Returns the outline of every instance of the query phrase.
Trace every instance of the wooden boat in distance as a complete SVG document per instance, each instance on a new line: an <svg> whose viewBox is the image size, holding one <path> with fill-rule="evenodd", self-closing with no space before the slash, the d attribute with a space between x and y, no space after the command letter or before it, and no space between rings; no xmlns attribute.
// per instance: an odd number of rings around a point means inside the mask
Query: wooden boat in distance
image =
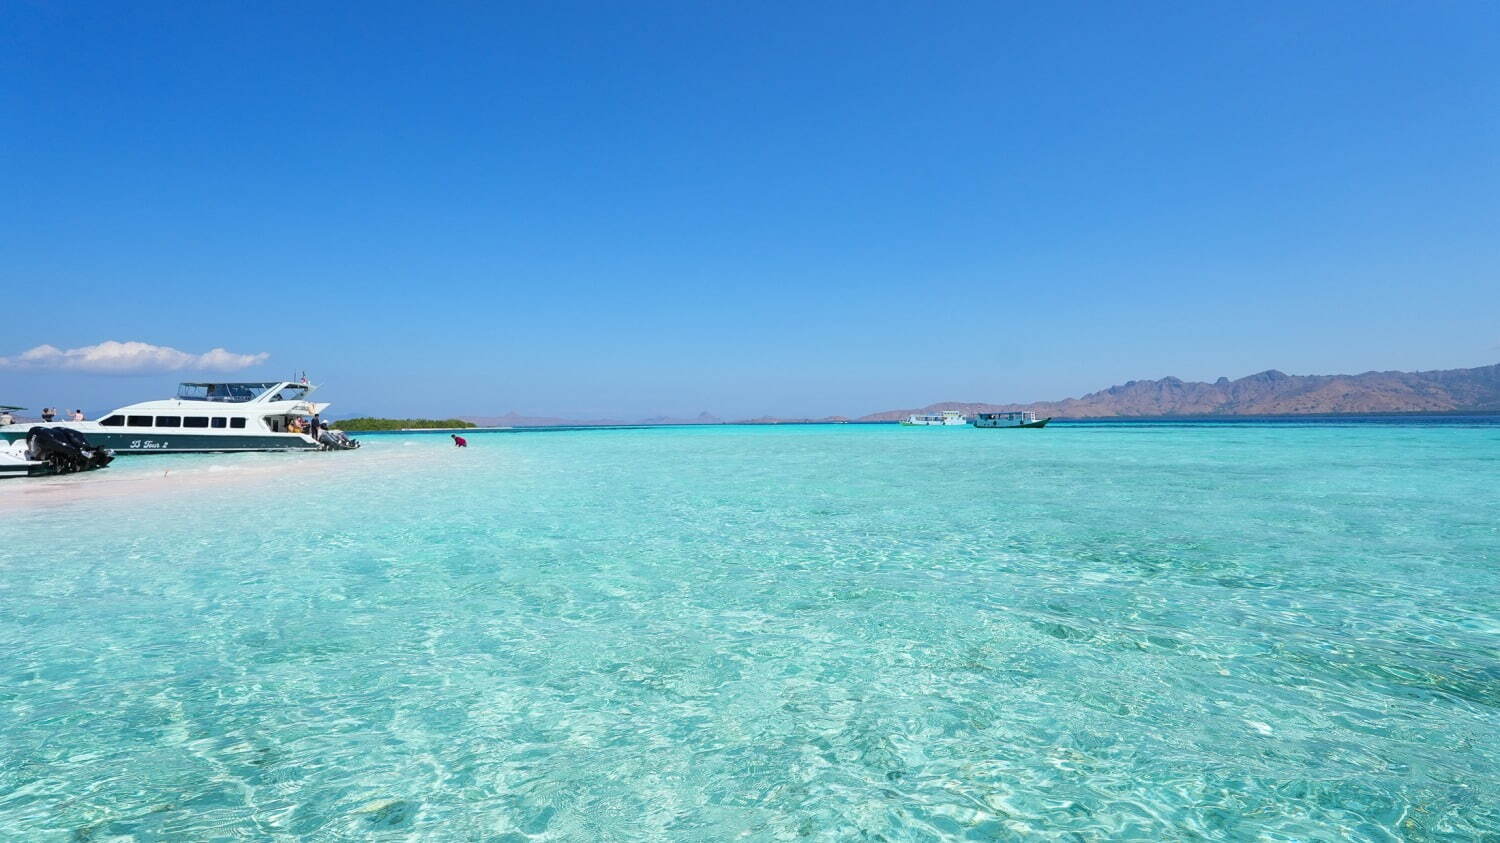
<svg viewBox="0 0 1500 843"><path fill-rule="evenodd" d="M1051 417L1038 419L1034 412L1024 411L978 413L971 419L971 423L978 428L1027 428L1040 429L1052 420Z"/></svg>

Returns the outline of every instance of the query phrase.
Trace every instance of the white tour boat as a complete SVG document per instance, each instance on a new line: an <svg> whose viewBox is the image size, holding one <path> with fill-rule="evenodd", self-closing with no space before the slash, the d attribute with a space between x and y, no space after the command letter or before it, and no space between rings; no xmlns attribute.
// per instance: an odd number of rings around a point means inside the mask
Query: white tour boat
<svg viewBox="0 0 1500 843"><path fill-rule="evenodd" d="M912 414L905 420L900 423L904 426L963 426L967 420L960 411L948 410L940 413L926 414Z"/></svg>
<svg viewBox="0 0 1500 843"><path fill-rule="evenodd" d="M1051 421L1051 417L1038 419L1035 413L1028 411L978 413L971 422L977 428L1030 428L1037 429L1042 428Z"/></svg>
<svg viewBox="0 0 1500 843"><path fill-rule="evenodd" d="M0 428L0 438L12 443L25 439L32 427L63 428L79 432L91 446L110 449L119 454L299 450L342 450L358 447L358 442L319 425L318 436L297 430L298 420L309 418L315 423L328 404L312 402L307 397L317 388L305 381L241 383L182 383L175 398L136 403L119 409L96 421L11 424Z"/></svg>

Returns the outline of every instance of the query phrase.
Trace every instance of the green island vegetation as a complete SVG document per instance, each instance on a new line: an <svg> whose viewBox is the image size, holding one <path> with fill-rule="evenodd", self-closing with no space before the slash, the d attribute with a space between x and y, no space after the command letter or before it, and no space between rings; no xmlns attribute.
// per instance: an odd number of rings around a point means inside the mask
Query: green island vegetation
<svg viewBox="0 0 1500 843"><path fill-rule="evenodd" d="M389 419L365 417L360 417L337 422L330 426L343 431L389 431L409 429L474 428L476 424L458 419Z"/></svg>

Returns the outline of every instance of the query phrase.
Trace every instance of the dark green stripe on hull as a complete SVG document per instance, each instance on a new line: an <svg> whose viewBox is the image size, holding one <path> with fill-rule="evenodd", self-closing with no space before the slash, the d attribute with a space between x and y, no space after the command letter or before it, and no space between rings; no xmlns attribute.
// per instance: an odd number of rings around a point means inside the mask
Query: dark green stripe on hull
<svg viewBox="0 0 1500 843"><path fill-rule="evenodd" d="M216 452L317 450L317 445L299 437L282 434L212 435L172 433L156 434L81 431L89 444L109 449L120 455L163 453L211 453ZM24 432L4 435L12 441L26 438Z"/></svg>
<svg viewBox="0 0 1500 843"><path fill-rule="evenodd" d="M0 466L0 478L15 477L42 476L50 472L50 466L37 467L24 465L16 466L7 465L5 466Z"/></svg>
<svg viewBox="0 0 1500 843"><path fill-rule="evenodd" d="M91 443L114 450L118 454L129 454L298 450L315 450L317 446L302 440L283 436L267 435L217 436L188 435L184 436L143 437L125 434L89 434L85 436Z"/></svg>

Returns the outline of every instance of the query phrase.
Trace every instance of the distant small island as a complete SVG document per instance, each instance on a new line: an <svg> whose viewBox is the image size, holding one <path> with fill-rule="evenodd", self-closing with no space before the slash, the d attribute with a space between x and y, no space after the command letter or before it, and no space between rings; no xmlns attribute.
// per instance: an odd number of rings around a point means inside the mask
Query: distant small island
<svg viewBox="0 0 1500 843"><path fill-rule="evenodd" d="M392 419L361 417L339 421L331 426L344 431L390 431L418 429L474 428L475 424L459 419Z"/></svg>

